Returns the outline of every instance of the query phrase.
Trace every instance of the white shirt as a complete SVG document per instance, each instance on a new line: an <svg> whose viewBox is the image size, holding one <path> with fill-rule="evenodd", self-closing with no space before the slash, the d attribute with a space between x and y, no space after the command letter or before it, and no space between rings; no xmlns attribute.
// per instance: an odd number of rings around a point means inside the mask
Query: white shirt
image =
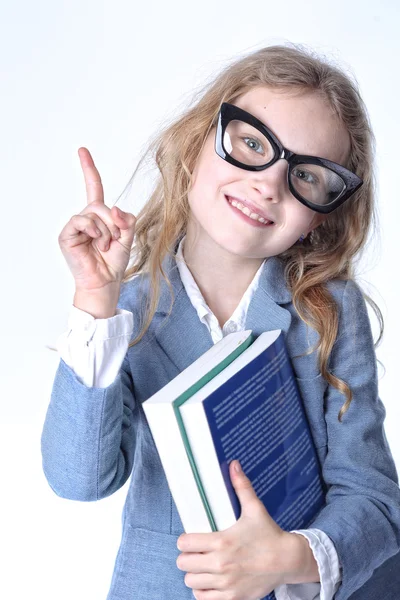
<svg viewBox="0 0 400 600"><path fill-rule="evenodd" d="M116 316L106 319L96 319L91 315L73 306L68 321L68 330L58 338L57 345L59 355L74 371L79 380L88 387L108 387L115 379L123 362L133 330L133 316L130 311L118 309ZM292 532L306 537L318 565L320 583L307 583L282 585L274 589L277 600L332 600L340 584L341 576L338 556L332 541L325 533L318 529L293 530ZM208 306L184 260L183 253L184 237L179 244L177 255L177 266L185 290L200 319L209 329L213 342L217 342L229 333L244 330L247 311L252 297L257 288L264 262L260 267L231 317L221 328L216 317Z"/></svg>

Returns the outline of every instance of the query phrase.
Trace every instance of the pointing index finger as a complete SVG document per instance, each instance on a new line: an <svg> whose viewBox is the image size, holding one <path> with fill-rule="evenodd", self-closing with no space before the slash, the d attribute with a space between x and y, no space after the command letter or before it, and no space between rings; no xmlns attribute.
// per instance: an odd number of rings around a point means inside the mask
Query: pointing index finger
<svg viewBox="0 0 400 600"><path fill-rule="evenodd" d="M78 153L85 180L87 199L87 203L89 204L96 201L104 203L104 191L100 175L95 165L92 157L88 149L83 147L78 149Z"/></svg>

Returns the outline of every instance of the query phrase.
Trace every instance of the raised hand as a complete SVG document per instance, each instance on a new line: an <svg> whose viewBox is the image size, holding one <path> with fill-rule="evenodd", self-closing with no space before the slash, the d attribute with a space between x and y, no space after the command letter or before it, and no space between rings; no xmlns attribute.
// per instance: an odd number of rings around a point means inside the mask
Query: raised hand
<svg viewBox="0 0 400 600"><path fill-rule="evenodd" d="M73 216L61 231L58 239L60 247L75 280L76 290L74 303L77 307L76 299L86 297L96 298L97 305L104 303L104 313L113 312L111 308L116 306L122 279L129 260L134 235L136 219L132 214L124 212L115 206L110 209L104 204L104 193L101 178L89 151L85 148L80 148L78 152L86 186L87 204L81 213ZM86 311L88 306L78 306ZM106 314L93 316L111 316Z"/></svg>

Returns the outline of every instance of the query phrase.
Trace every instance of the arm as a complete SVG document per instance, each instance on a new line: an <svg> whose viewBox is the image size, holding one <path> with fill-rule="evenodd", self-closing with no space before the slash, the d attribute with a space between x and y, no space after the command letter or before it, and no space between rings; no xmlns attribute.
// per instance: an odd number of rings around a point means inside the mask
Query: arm
<svg viewBox="0 0 400 600"><path fill-rule="evenodd" d="M60 496L78 500L95 500L109 495L122 486L128 478L132 469L135 446L134 422L138 413L134 397L134 388L128 362L125 358L116 378L108 387L102 388L85 386L62 358L59 363L45 420L41 438L43 469L51 487ZM110 210L104 203L104 193L100 175L87 148L79 148L79 154L87 191L87 204L81 213L72 217L62 230L58 238L61 250L75 280L74 305L100 319L114 317L125 271L129 261L134 236L136 217L113 206Z"/></svg>
<svg viewBox="0 0 400 600"><path fill-rule="evenodd" d="M132 424L136 415L132 381L128 363L125 357L127 342L124 337L111 339L108 335L115 325L116 317L96 322L101 327L93 331L96 324L93 318L80 311L72 311L71 319L75 318L75 328L72 337L66 333L60 341L59 350L70 364L61 359L54 381L50 404L48 408L41 438L43 469L50 486L60 496L78 500L96 500L112 494L126 482L132 469L135 442ZM111 364L107 359L113 349L108 340L118 346L118 356L114 355ZM132 315L124 316L129 322L123 326L129 329ZM88 387L81 382L85 379L97 387ZM83 320L77 329L76 318ZM109 384L102 390L100 384Z"/></svg>
<svg viewBox="0 0 400 600"><path fill-rule="evenodd" d="M329 385L324 401L328 441L328 451L322 473L328 488L325 505L310 526L324 531L334 543L342 568L342 583L334 599L345 600L371 577L374 570L400 549L400 493L395 465L384 432L385 409L378 395L375 351L365 301L358 287L349 280L345 285L340 310L339 334L331 356L330 370L348 384L353 392L353 400L341 423L337 420L339 411L344 402L344 396Z"/></svg>

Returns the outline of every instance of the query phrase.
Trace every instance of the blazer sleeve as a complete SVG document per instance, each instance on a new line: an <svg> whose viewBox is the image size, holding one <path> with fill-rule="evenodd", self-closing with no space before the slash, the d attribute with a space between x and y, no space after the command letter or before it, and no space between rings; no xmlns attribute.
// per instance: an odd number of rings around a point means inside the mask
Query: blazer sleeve
<svg viewBox="0 0 400 600"><path fill-rule="evenodd" d="M57 495L73 500L92 501L107 497L123 486L129 477L132 470L135 446L135 431L134 422L137 417L137 410L134 395L133 383L126 355L115 381L106 388L87 387L79 381L73 370L61 359L55 377L41 437L42 467L48 483Z"/></svg>
<svg viewBox="0 0 400 600"><path fill-rule="evenodd" d="M338 414L345 401L345 396L329 385L324 398L324 405L328 445L326 458L322 467L322 474L327 487L326 504L309 526L324 531L334 543L342 568L342 582L335 596L335 600L345 600L365 583L382 563L399 551L400 543L400 493L396 469L386 437L383 424L386 412L378 394L376 357L368 314L364 298L358 286L351 280L342 285L343 292L339 308L339 332L330 359L330 371L347 383L353 393L353 399L341 422L338 421ZM377 599L385 591L377 589Z"/></svg>

